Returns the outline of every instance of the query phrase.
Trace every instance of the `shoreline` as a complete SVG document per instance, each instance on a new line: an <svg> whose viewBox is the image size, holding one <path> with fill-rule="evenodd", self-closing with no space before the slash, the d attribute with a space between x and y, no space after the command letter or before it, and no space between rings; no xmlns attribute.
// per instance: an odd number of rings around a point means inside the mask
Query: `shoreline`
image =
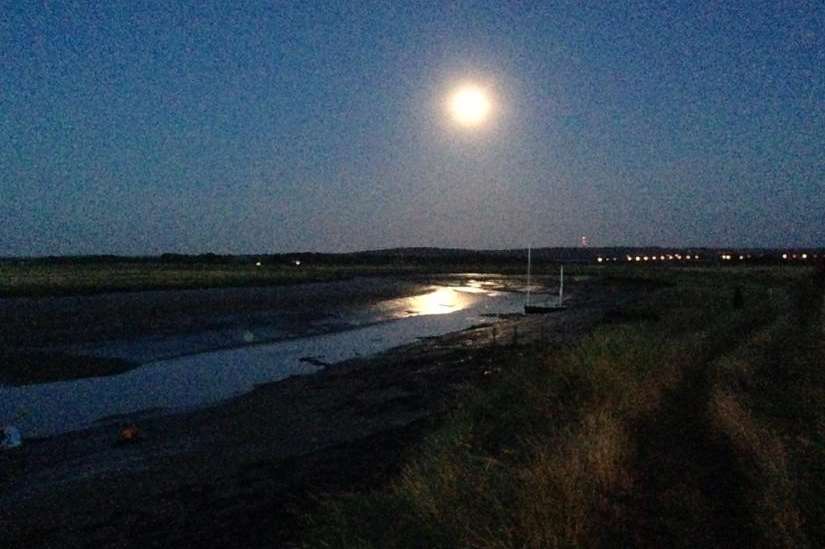
<svg viewBox="0 0 825 549"><path fill-rule="evenodd" d="M0 298L0 323L5 327L0 336L0 382L11 387L119 374L155 361L258 344L266 344L335 331L325 326L313 326L313 322L330 314L326 298L337 307L354 308L383 300L415 295L423 293L430 278L408 277L388 280L379 285L351 280L311 283L302 286L254 288L214 288L160 292L149 290L139 292L42 298ZM94 356L94 348L152 338L178 338L195 337L213 332L225 335L258 326L271 328L280 335L250 344L243 340L196 344L191 350L172 355L161 354L148 360L135 360L128 357ZM356 286L357 292L343 292L341 282Z"/></svg>
<svg viewBox="0 0 825 549"><path fill-rule="evenodd" d="M351 324L328 324L323 319L337 316L327 303L319 303L319 296L309 296L306 304L300 301L317 290L340 310L350 311L357 315L360 308L369 309L373 304L426 294L431 286L452 286L457 279L480 278L494 283L493 291L513 292L512 278L505 275L464 274L414 276L387 280L378 286L367 281L355 282L356 293L342 292L341 281L309 284L297 291L297 296L284 292L285 288L218 288L182 291L167 295L151 291L101 296L76 296L35 301L28 299L0 299L0 321L6 328L0 336L0 386L14 387L115 375L156 362L207 353L265 345L363 328L395 320L378 316L373 320ZM174 342L177 338L180 350L155 349L142 357L128 354L130 347L140 348L142 340ZM246 341L246 333L255 339Z"/></svg>
<svg viewBox="0 0 825 549"><path fill-rule="evenodd" d="M498 366L541 339L548 349L568 343L588 332L619 302L609 286L588 284L588 295L564 314L505 319L399 347L369 358L350 359L311 376L299 376L257 386L252 392L209 407L178 414L153 417L137 422L144 439L132 445L115 446L117 431L111 425L26 442L17 464L2 464L7 475L17 479L0 489L0 524L8 525L0 535L9 537L9 547L26 539L30 546L46 546L51 543L141 546L161 538L171 544L217 546L284 543L298 530L301 510L312 506L316 494L378 484L400 465L404 452L437 422L467 385L489 382ZM630 301L639 293L627 290L619 301Z"/></svg>

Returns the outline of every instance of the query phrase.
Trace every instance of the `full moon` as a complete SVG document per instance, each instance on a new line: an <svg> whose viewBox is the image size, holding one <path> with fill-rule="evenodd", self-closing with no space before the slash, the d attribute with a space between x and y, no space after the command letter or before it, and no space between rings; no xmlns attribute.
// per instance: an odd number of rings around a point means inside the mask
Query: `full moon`
<svg viewBox="0 0 825 549"><path fill-rule="evenodd" d="M448 109L454 120L464 126L476 126L487 120L491 106L490 100L484 90L478 86L474 85L465 85L454 91L450 97L448 104Z"/></svg>

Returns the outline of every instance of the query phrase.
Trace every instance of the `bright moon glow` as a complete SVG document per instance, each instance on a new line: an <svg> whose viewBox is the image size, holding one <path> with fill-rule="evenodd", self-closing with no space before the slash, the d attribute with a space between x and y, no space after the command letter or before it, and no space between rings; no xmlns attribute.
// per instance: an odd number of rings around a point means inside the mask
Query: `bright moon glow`
<svg viewBox="0 0 825 549"><path fill-rule="evenodd" d="M483 89L474 85L467 85L460 88L451 95L449 102L449 110L455 120L460 124L466 126L476 126L482 123L488 116L491 106L490 102Z"/></svg>

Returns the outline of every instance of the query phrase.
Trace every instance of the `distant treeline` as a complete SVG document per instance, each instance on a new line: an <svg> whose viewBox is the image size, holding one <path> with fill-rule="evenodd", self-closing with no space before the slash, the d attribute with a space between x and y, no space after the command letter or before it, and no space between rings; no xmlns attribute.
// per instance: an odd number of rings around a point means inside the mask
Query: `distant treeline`
<svg viewBox="0 0 825 549"><path fill-rule="evenodd" d="M263 265L294 265L296 261L308 265L435 265L468 264L522 265L526 260L526 249L477 250L413 247L343 253L324 253L304 252L298 253L233 255L212 253L194 254L165 253L159 256L125 256L113 255L49 256L30 258L0 258L1 262L34 265L84 265L129 263L134 264L205 264L242 265L259 262ZM535 263L576 263L587 264L600 262L633 263L636 257L651 258L650 264L656 263L656 259L691 256L695 263L777 264L782 263L810 264L825 259L825 249L682 248L646 247L575 247L546 247L532 249L532 258Z"/></svg>

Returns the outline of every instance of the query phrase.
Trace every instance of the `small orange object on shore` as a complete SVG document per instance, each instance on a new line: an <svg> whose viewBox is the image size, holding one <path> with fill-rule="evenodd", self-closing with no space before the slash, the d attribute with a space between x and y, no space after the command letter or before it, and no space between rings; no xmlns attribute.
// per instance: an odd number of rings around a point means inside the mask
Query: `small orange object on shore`
<svg viewBox="0 0 825 549"><path fill-rule="evenodd" d="M119 443L129 443L138 441L140 438L140 431L135 424L130 424L120 429L119 435Z"/></svg>

